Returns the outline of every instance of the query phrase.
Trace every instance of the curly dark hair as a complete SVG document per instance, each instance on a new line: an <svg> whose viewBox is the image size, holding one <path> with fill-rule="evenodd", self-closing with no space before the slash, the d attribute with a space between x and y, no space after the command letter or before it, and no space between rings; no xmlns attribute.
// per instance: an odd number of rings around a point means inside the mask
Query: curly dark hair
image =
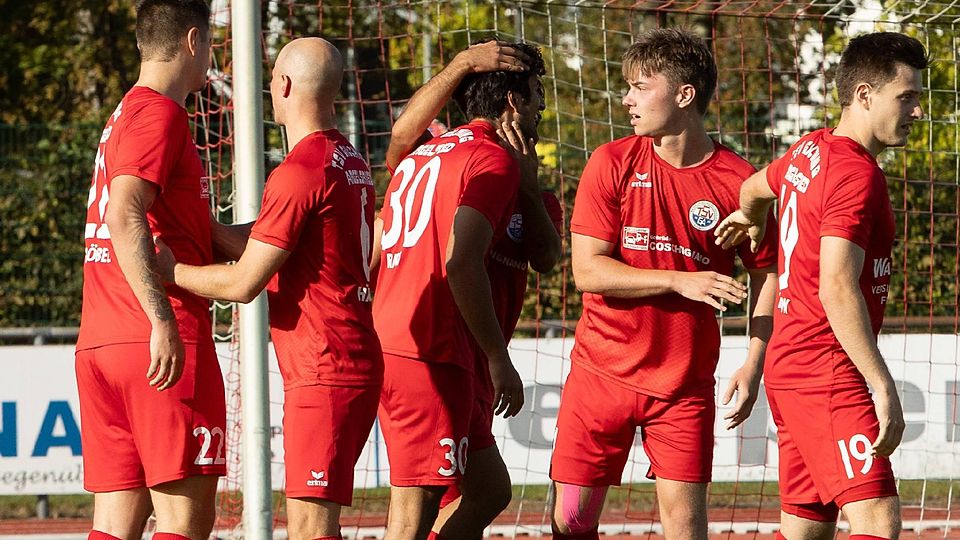
<svg viewBox="0 0 960 540"><path fill-rule="evenodd" d="M210 6L206 0L143 0L136 5L136 36L142 59L150 61L170 61L176 54L181 40L193 26L205 32L209 32Z"/></svg>
<svg viewBox="0 0 960 540"><path fill-rule="evenodd" d="M836 73L835 81L839 101L842 107L847 107L852 103L856 86L861 83L867 83L877 88L895 79L898 63L920 70L927 68L930 63L930 59L924 47L918 40L897 32L877 32L859 36L851 40L843 52Z"/></svg>
<svg viewBox="0 0 960 540"><path fill-rule="evenodd" d="M522 96L524 100L530 99L529 78L542 76L546 73L544 61L539 47L523 42L508 42L507 46L520 50L529 57L528 71L498 71L472 74L465 77L454 91L453 98L467 119L480 118L495 119L506 109L508 92L514 92ZM477 42L477 44L491 41L496 38L489 38Z"/></svg>
<svg viewBox="0 0 960 540"><path fill-rule="evenodd" d="M629 79L640 73L646 76L661 74L675 85L690 84L696 89L695 102L700 115L705 114L717 86L718 74L717 67L713 56L705 41L688 30L669 28L657 28L641 33L622 57L622 67L624 78Z"/></svg>

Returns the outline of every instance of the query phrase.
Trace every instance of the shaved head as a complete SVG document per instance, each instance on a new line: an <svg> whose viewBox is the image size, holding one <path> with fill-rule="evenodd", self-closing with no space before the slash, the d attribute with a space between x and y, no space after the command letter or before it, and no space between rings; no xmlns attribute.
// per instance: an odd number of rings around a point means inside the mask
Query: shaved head
<svg viewBox="0 0 960 540"><path fill-rule="evenodd" d="M277 57L274 68L277 73L289 77L293 93L304 99L312 98L322 102L332 102L339 92L343 76L344 65L342 57L337 48L324 39L315 37L297 39L284 46Z"/></svg>

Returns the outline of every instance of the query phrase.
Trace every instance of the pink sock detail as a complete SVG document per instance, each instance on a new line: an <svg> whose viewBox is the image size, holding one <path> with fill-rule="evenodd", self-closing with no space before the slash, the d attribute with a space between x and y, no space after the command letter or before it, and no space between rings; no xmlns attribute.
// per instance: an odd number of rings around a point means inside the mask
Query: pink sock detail
<svg viewBox="0 0 960 540"><path fill-rule="evenodd" d="M570 531L570 535L565 535L566 538L587 539L593 539L598 537L597 526L605 495L606 489L602 487L592 488L584 488L580 486L565 484L556 484L560 491L561 515L564 523ZM581 495L584 489L590 489L591 493L587 501L582 501Z"/></svg>
<svg viewBox="0 0 960 540"><path fill-rule="evenodd" d="M104 532L95 530L91 530L88 535L87 540L122 540L119 538Z"/></svg>
<svg viewBox="0 0 960 540"><path fill-rule="evenodd" d="M160 532L156 532L152 537L153 540L191 540L189 537L182 535L174 533Z"/></svg>

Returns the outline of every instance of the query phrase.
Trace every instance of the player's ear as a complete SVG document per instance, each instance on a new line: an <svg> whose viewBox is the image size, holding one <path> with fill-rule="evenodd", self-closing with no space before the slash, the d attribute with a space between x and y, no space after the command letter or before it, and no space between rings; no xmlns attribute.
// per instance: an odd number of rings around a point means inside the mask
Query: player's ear
<svg viewBox="0 0 960 540"><path fill-rule="evenodd" d="M696 90L694 86L690 84L681 84L677 90L677 103L679 108L685 108L693 105L696 97Z"/></svg>
<svg viewBox="0 0 960 540"><path fill-rule="evenodd" d="M286 74L281 74L281 94L284 98L289 97L291 90L292 86L292 82L289 76L285 75Z"/></svg>
<svg viewBox="0 0 960 540"><path fill-rule="evenodd" d="M868 83L864 82L859 84L855 87L853 96L855 101L859 103L864 110L870 110L871 97L873 90L872 86Z"/></svg>
<svg viewBox="0 0 960 540"><path fill-rule="evenodd" d="M187 31L186 40L187 49L191 56L197 56L201 37L201 30L197 27L192 27Z"/></svg>
<svg viewBox="0 0 960 540"><path fill-rule="evenodd" d="M507 98L508 112L512 112L516 113L525 101L523 96L519 93L511 90L507 94Z"/></svg>

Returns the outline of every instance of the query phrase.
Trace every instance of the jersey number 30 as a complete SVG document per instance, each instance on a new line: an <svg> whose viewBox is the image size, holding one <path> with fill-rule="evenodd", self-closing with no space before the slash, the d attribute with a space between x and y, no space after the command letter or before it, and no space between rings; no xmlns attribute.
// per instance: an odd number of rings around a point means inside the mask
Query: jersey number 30
<svg viewBox="0 0 960 540"><path fill-rule="evenodd" d="M382 250L392 249L403 236L402 248L412 247L417 243L427 228L432 213L431 210L441 164L439 156L435 156L418 170L413 158L404 159L396 169L395 175L401 175L400 186L388 197L392 216L388 229L385 229L382 238ZM420 189L425 180L416 214L414 211ZM416 222L411 224L415 214Z"/></svg>

